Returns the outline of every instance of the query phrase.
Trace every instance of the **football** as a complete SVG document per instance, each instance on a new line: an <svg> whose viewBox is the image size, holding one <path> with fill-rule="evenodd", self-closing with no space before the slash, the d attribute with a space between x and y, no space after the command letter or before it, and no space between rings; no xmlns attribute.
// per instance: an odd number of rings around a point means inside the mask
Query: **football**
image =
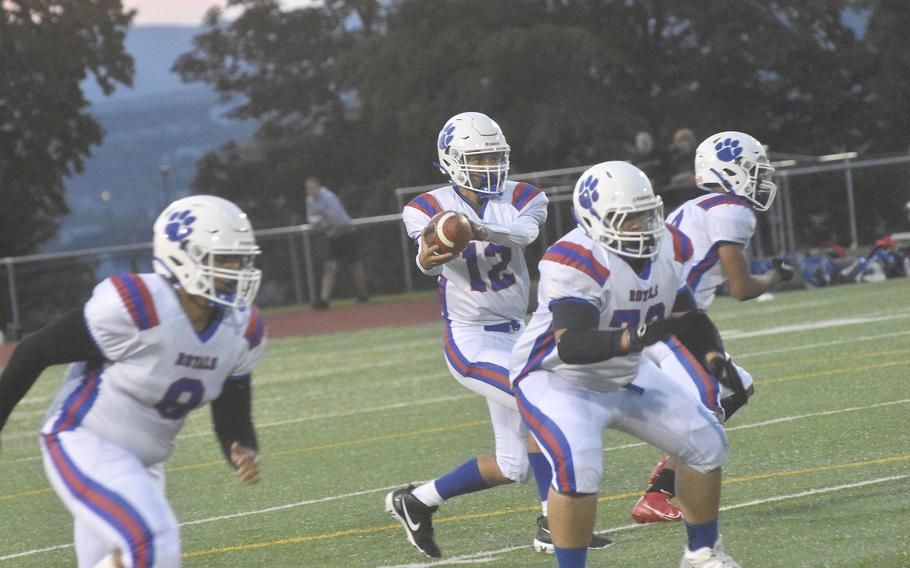
<svg viewBox="0 0 910 568"><path fill-rule="evenodd" d="M448 210L439 213L432 218L424 230L428 245L439 245L438 253L443 254L452 252L457 254L466 248L473 236L473 231L468 217L464 213Z"/></svg>

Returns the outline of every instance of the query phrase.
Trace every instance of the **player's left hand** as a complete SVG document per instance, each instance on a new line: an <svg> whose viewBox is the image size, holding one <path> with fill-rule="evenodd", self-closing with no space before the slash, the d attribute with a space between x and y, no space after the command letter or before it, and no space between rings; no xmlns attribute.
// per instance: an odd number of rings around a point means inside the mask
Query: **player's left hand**
<svg viewBox="0 0 910 568"><path fill-rule="evenodd" d="M248 484L256 484L260 479L259 461L258 452L250 448L242 446L240 443L235 441L231 446L231 461L236 466L238 475L243 483Z"/></svg>
<svg viewBox="0 0 910 568"><path fill-rule="evenodd" d="M646 347L667 338L670 334L670 320L660 319L647 324L642 324L635 328L629 328L629 353L639 353Z"/></svg>
<svg viewBox="0 0 910 568"><path fill-rule="evenodd" d="M787 281L791 280L794 274L794 267L788 263L783 259L779 257L774 257L771 262L771 269L777 271L781 281Z"/></svg>
<svg viewBox="0 0 910 568"><path fill-rule="evenodd" d="M732 361L725 354L716 351L705 354L705 368L711 373L715 375L720 383L728 388L736 394L746 394L746 390L742 382L742 379Z"/></svg>

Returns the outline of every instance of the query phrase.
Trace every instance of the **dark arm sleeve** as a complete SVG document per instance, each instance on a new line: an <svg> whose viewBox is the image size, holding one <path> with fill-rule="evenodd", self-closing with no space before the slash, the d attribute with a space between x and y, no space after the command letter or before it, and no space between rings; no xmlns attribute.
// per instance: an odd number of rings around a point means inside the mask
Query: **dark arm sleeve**
<svg viewBox="0 0 910 568"><path fill-rule="evenodd" d="M49 366L80 361L102 361L103 357L86 327L82 307L67 313L59 319L19 342L9 362L0 376L0 429L2 429L15 406L26 394L43 371Z"/></svg>
<svg viewBox="0 0 910 568"><path fill-rule="evenodd" d="M698 308L692 290L687 284L678 293L674 305L672 309L672 313L677 314L681 312L689 312Z"/></svg>
<svg viewBox="0 0 910 568"><path fill-rule="evenodd" d="M244 446L258 451L257 439L251 416L251 379L249 375L243 378L227 380L224 385L221 395L211 403L213 425L224 454L230 465L234 467L230 457L230 447L235 441Z"/></svg>
<svg viewBox="0 0 910 568"><path fill-rule="evenodd" d="M553 330L564 330L557 340L557 352L563 362L569 364L588 364L604 361L618 355L625 354L619 345L624 330L597 330L601 313L592 305L582 301L555 301L549 305L553 316Z"/></svg>
<svg viewBox="0 0 910 568"><path fill-rule="evenodd" d="M707 314L701 310L693 310L679 318L671 320L671 331L687 349L702 362L706 354L713 351L725 353L723 341L718 330Z"/></svg>

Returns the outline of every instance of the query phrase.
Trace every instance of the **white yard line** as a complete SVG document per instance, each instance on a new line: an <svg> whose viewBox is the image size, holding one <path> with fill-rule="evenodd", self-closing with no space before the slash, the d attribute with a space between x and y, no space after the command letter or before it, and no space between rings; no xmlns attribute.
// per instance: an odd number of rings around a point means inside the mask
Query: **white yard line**
<svg viewBox="0 0 910 568"><path fill-rule="evenodd" d="M739 339L811 330L871 323L901 319L910 318L910 312L902 312L872 316L841 318L798 324L756 330L747 332L735 330L722 333L723 339Z"/></svg>
<svg viewBox="0 0 910 568"><path fill-rule="evenodd" d="M850 344L862 341L871 341L899 336L910 335L910 331L901 331L874 335L862 336L857 336L843 339L821 342L800 345L741 354L736 352L734 359L738 360L748 358L781 353L803 350L836 345Z"/></svg>
<svg viewBox="0 0 910 568"><path fill-rule="evenodd" d="M811 490L785 495L780 495L721 507L720 511L725 511L749 507L838 491L910 478L910 474L905 474L874 479ZM428 568L449 565L460 565L491 562L496 556L522 549L530 548L530 544L474 553L469 555L457 556L436 561L383 566L379 568ZM636 523L599 531L598 534L608 534L637 529L649 525Z"/></svg>
<svg viewBox="0 0 910 568"><path fill-rule="evenodd" d="M727 427L725 428L727 432L748 429L784 423L809 418L839 414L844 413L910 403L910 399L900 399L902 400L891 401L864 406L849 407L842 409L803 414L772 419L763 421ZM644 446L649 445L644 442L637 442L604 448L604 452L614 451Z"/></svg>
<svg viewBox="0 0 910 568"><path fill-rule="evenodd" d="M405 485L401 483L395 485L371 489L270 507L268 508L205 518L181 523L182 527L266 513L315 504L390 490ZM728 431L733 430L753 428L801 419L876 408L900 404L910 403L909 399L881 403L860 407L852 407L844 409L785 417L728 428ZM482 562L484 558L526 547L521 546L470 555L465 557L458 557L462 564ZM0 561L71 547L72 544L59 545L16 553L0 557ZM642 442L605 448L605 452L638 447L648 445ZM601 532L614 532L643 525L634 524L607 530ZM436 564L424 564L404 565L398 568L440 565ZM724 507L722 511L748 505L743 504ZM869 482L860 482L859 485L880 482L873 481ZM757 504L769 500L759 500L751 504ZM823 492L826 490L814 490L814 492ZM812 490L804 494L813 494ZM887 480L897 478L881 478ZM447 560L451 563L455 558ZM783 498L768 498L771 500ZM909 474L902 477L910 477Z"/></svg>

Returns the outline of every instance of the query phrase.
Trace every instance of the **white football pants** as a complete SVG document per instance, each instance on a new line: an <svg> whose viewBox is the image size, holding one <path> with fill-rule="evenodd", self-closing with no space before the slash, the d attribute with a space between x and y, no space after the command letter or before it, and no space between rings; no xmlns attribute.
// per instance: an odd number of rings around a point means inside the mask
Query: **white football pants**
<svg viewBox="0 0 910 568"><path fill-rule="evenodd" d="M726 435L716 416L650 361L642 358L638 373L633 383L612 391L600 392L580 387L547 370L537 370L522 379L515 388L515 395L521 414L553 467L553 487L563 493L597 493L603 472L603 429L611 428L628 433L672 455L679 456L682 461L697 471L705 473L720 467L726 462L728 451Z"/></svg>
<svg viewBox="0 0 910 568"><path fill-rule="evenodd" d="M486 398L494 433L496 462L504 476L518 483L526 481L529 474L529 465L527 453L527 429L518 411L510 384L508 367L511 351L524 325L513 332L487 331L481 326L461 326L448 324L445 331L444 344L444 353L449 370L459 383Z"/></svg>
<svg viewBox="0 0 910 568"><path fill-rule="evenodd" d="M43 436L41 440L45 471L56 492L74 518L74 539L79 568L92 568L115 549L120 549L124 564L129 568L175 568L180 566L180 543L178 522L165 497L163 463L147 468L130 452L84 429L79 428Z"/></svg>

